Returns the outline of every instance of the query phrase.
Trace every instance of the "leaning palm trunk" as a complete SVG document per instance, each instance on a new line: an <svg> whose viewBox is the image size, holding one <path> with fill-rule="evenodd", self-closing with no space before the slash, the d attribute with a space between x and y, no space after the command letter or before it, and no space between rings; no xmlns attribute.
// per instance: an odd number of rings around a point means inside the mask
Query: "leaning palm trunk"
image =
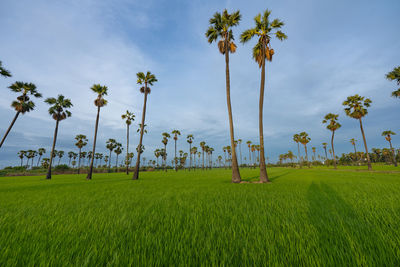
<svg viewBox="0 0 400 267"><path fill-rule="evenodd" d="M233 124L232 111L230 95L230 83L229 62L229 50L227 49L226 53L225 51L226 73L226 85L227 103L229 120L231 145L232 153L232 181L233 183L237 183L241 182L240 172L239 171L234 141L234 129ZM228 46L228 39L230 38L225 38L225 47L227 48Z"/></svg>
<svg viewBox="0 0 400 267"><path fill-rule="evenodd" d="M265 159L264 146L263 125L263 104L264 100L265 78L265 48L263 44L262 53L263 55L262 60L261 81L260 89L259 110L259 123L260 153L259 157L260 169L260 180L263 184L264 183L270 182L269 181L266 169Z"/></svg>
<svg viewBox="0 0 400 267"><path fill-rule="evenodd" d="M97 135L99 119L100 110L100 106L98 106L98 110L96 119L95 130L93 146L92 155L96 155L95 154L95 150L96 146ZM94 160L94 156L92 156L91 159L89 170L86 180L90 180L92 179L93 167Z"/></svg>
<svg viewBox="0 0 400 267"><path fill-rule="evenodd" d="M394 150L392 146L391 140L389 140L390 148L392 152L393 162L395 167L397 167L397 163L396 156Z"/></svg>
<svg viewBox="0 0 400 267"><path fill-rule="evenodd" d="M192 156L191 147L191 143L189 143L190 147L189 152L190 159L189 172L191 170L192 166Z"/></svg>
<svg viewBox="0 0 400 267"><path fill-rule="evenodd" d="M302 163L300 153L299 143L297 142L298 149L298 153L299 165L301 169L302 167ZM325 151L326 153L326 148Z"/></svg>
<svg viewBox="0 0 400 267"><path fill-rule="evenodd" d="M364 131L363 129L361 117L359 120L360 124L360 128L362 133L363 139L364 144L367 158L368 164L368 170L372 170L371 162L370 159L368 151L367 144Z"/></svg>
<svg viewBox="0 0 400 267"><path fill-rule="evenodd" d="M20 113L19 111L18 111L15 116L9 127L6 132L3 138L0 143L0 149L3 144L6 138L14 124L18 117Z"/></svg>
<svg viewBox="0 0 400 267"><path fill-rule="evenodd" d="M133 178L131 179L135 180L138 180L139 178L140 159L141 154L142 150L142 143L144 131L145 115L146 111L147 93L147 84L145 84L145 88L144 103L143 107L142 118L140 134L140 138L138 148L138 153L137 160L135 168Z"/></svg>
<svg viewBox="0 0 400 267"><path fill-rule="evenodd" d="M331 143L332 151L333 155L333 159L334 169L337 169L336 159L335 155L334 146L333 140L334 142L334 137L335 131L332 132Z"/></svg>
<svg viewBox="0 0 400 267"><path fill-rule="evenodd" d="M54 151L56 143L57 136L59 123L59 119L57 119L56 122L56 126L53 139L53 143L51 152L50 157L49 165L47 174L46 179L51 179L51 173L52 163L54 155ZM59 116L60 115L56 116L59 117Z"/></svg>
<svg viewBox="0 0 400 267"><path fill-rule="evenodd" d="M80 170L81 160L81 146L79 149L78 164L78 174L80 174Z"/></svg>
<svg viewBox="0 0 400 267"><path fill-rule="evenodd" d="M127 145L126 152L127 150L126 159L126 174L129 175L129 125L127 125Z"/></svg>
<svg viewBox="0 0 400 267"><path fill-rule="evenodd" d="M177 169L177 140L173 140L175 141L175 156L174 160L175 166L175 171L179 171Z"/></svg>

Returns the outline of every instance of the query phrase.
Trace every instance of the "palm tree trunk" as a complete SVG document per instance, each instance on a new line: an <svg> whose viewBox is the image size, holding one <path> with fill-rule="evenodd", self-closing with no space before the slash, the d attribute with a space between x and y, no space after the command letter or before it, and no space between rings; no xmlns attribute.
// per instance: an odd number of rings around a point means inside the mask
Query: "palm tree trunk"
<svg viewBox="0 0 400 267"><path fill-rule="evenodd" d="M334 169L337 169L336 160L334 148L334 142L333 144L335 131L332 131L331 144L333 156Z"/></svg>
<svg viewBox="0 0 400 267"><path fill-rule="evenodd" d="M117 154L116 157L116 172L118 172L118 158L119 154Z"/></svg>
<svg viewBox="0 0 400 267"><path fill-rule="evenodd" d="M324 147L326 159L325 161L327 161L328 160L326 147Z"/></svg>
<svg viewBox="0 0 400 267"><path fill-rule="evenodd" d="M391 140L389 140L390 148L392 152L394 166L397 167L396 155L395 154L394 150L392 146Z"/></svg>
<svg viewBox="0 0 400 267"><path fill-rule="evenodd" d="M235 183L239 183L241 182L241 178L238 166L234 142L234 128L233 124L232 111L230 95L230 83L229 62L229 51L230 50L226 49L227 50L225 54L226 70L226 87L227 103L229 120L231 145L232 151L232 182ZM228 40L229 39L225 38L225 48L228 48Z"/></svg>
<svg viewBox="0 0 400 267"><path fill-rule="evenodd" d="M204 148L202 151L202 170L204 170Z"/></svg>
<svg viewBox="0 0 400 267"><path fill-rule="evenodd" d="M260 149L260 154L259 158L260 170L260 182L265 183L270 182L268 178L268 175L266 169L265 159L264 146L263 125L263 104L264 100L265 78L265 48L263 44L262 52L264 56L262 58L261 82L260 89L259 110L259 127Z"/></svg>
<svg viewBox="0 0 400 267"><path fill-rule="evenodd" d="M357 153L355 144L353 144L355 155L355 160L358 161L357 157Z"/></svg>
<svg viewBox="0 0 400 267"><path fill-rule="evenodd" d="M164 151L165 155L163 156L164 166L164 171L167 172L167 167L166 169L167 162L166 161L167 157L166 153L167 155L166 148L166 144L164 144Z"/></svg>
<svg viewBox="0 0 400 267"><path fill-rule="evenodd" d="M108 170L110 173L111 166L111 162L112 150L110 149L109 159L109 163Z"/></svg>
<svg viewBox="0 0 400 267"><path fill-rule="evenodd" d="M361 117L359 120L361 132L363 137L363 140L365 148L368 164L368 170L372 170L371 162L370 159L368 151L367 144L364 131L363 129Z"/></svg>
<svg viewBox="0 0 400 267"><path fill-rule="evenodd" d="M147 84L145 84L144 103L143 107L142 118L140 134L140 138L138 148L138 152L136 166L134 171L133 180L138 180L139 178L140 159L141 153L142 143L144 131L144 127L146 111L147 95Z"/></svg>
<svg viewBox="0 0 400 267"><path fill-rule="evenodd" d="M190 147L189 153L190 159L189 172L191 170L192 164L192 158L191 147L191 143L189 143Z"/></svg>
<svg viewBox="0 0 400 267"><path fill-rule="evenodd" d="M20 158L21 162L21 168L23 165L23 158Z"/></svg>
<svg viewBox="0 0 400 267"><path fill-rule="evenodd" d="M19 111L18 111L15 116L9 127L6 132L3 138L0 143L0 149L3 144L6 138L14 124L18 117L20 113Z"/></svg>
<svg viewBox="0 0 400 267"><path fill-rule="evenodd" d="M79 147L78 163L78 174L80 174L80 170L81 158L81 147Z"/></svg>
<svg viewBox="0 0 400 267"><path fill-rule="evenodd" d="M240 165L244 164L243 163L242 160L242 155L241 146L241 142L239 145L240 156L240 160L241 164Z"/></svg>
<svg viewBox="0 0 400 267"><path fill-rule="evenodd" d="M308 160L308 155L307 148L306 144L304 145L305 149L305 155L307 164L310 168Z"/></svg>
<svg viewBox="0 0 400 267"><path fill-rule="evenodd" d="M56 125L53 139L53 143L51 152L50 157L49 165L47 174L46 179L51 179L51 170L52 164L54 153L54 151L56 143L57 136L59 123L59 119L56 120Z"/></svg>
<svg viewBox="0 0 400 267"><path fill-rule="evenodd" d="M175 140L175 156L174 160L175 166L175 171L177 171L177 153L176 155L177 151L177 141L175 138L174 142Z"/></svg>
<svg viewBox="0 0 400 267"><path fill-rule="evenodd" d="M300 152L299 144L300 143L296 142L298 147L298 152L299 162L300 168L302 168L302 164Z"/></svg>
<svg viewBox="0 0 400 267"><path fill-rule="evenodd" d="M127 123L127 143L126 152L127 150L126 157L126 174L129 175L129 159L128 154L129 156L129 126Z"/></svg>
<svg viewBox="0 0 400 267"><path fill-rule="evenodd" d="M251 149L249 146L249 165L251 165Z"/></svg>
<svg viewBox="0 0 400 267"><path fill-rule="evenodd" d="M100 110L100 106L98 106L98 110L97 112L95 128L94 139L92 153L92 155L95 155L95 151L97 138L98 127L99 119ZM94 157L92 156L90 165L88 174L86 178L87 180L91 180L92 178L93 169Z"/></svg>

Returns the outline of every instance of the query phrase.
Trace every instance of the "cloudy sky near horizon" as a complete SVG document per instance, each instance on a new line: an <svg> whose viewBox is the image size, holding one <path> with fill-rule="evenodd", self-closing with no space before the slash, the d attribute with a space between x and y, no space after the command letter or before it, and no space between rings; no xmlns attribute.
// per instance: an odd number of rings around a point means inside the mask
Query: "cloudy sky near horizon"
<svg viewBox="0 0 400 267"><path fill-rule="evenodd" d="M371 98L373 102L364 123L369 148L388 146L380 132L390 129L398 133L393 139L393 145L400 148L400 100L391 98L390 94L397 86L385 79L385 74L400 64L400 37L398 33L400 2L396 0L378 1L320 1L316 0L294 1L212 1L155 0L143 1L131 0L99 1L93 0L71 1L54 1L2 0L0 6L0 61L14 74L12 78L0 78L0 87L3 92L0 101L0 137L4 134L15 113L9 106L15 95L6 88L15 81L34 82L45 98L62 94L71 99L74 105L71 118L61 122L57 150L76 151L73 138L78 134L86 134L89 139L88 151L92 140L96 109L93 104L95 96L89 89L94 82L109 86L109 103L101 112L97 151L106 153L105 142L108 138L114 138L125 145L126 128L120 116L128 109L138 116L132 128L130 151L134 150L138 141L137 124L140 119L143 102L135 77L137 72L151 70L159 80L153 87L149 97L146 118L148 133L144 138L145 158L153 158L153 149L161 147L161 133L179 129L183 135L178 142L178 149L189 150L185 135L194 134L196 147L201 140L215 148L215 155L221 154L221 147L229 144L229 136L225 93L224 58L218 52L216 44L209 45L204 35L213 12L226 8L230 11L241 10L243 20L234 31L237 40L242 31L253 26L253 17L268 8L272 10L272 18L279 18L286 23L283 30L289 37L285 42L271 41L275 51L274 61L268 64L264 114L264 128L267 156L275 161L278 155L291 150L297 154L297 145L291 140L294 133L307 131L312 139L310 145L317 147L317 152L322 154L321 142L330 142L330 133L321 123L324 115L330 112L340 114L339 118L342 125L335 138L337 154L351 151L350 138L356 138L358 151L362 149L360 129L356 121L345 116L341 103L349 95L358 94ZM236 138L258 142L258 104L260 72L251 57L252 43L244 45L238 43L237 53L231 56L231 92ZM0 167L19 163L16 153L22 149L50 148L55 124L47 112L48 106L39 98L35 111L20 116L0 151ZM169 145L169 155L173 155L172 140ZM248 153L243 145L243 158Z"/></svg>

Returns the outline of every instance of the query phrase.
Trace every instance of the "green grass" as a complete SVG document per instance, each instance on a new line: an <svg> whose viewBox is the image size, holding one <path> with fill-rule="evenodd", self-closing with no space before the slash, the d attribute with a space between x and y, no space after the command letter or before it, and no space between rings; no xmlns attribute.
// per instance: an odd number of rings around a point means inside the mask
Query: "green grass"
<svg viewBox="0 0 400 267"><path fill-rule="evenodd" d="M269 184L230 184L230 170L222 170L187 172L154 172L142 173L140 181L133 181L123 174L95 174L93 181L86 181L83 175L55 175L50 182L42 177L0 177L0 266L59 265L94 266L117 265L183 265L279 265L283 266L294 265L345 266L353 265L388 266L400 266L400 173L375 173L340 170L336 171L320 168L296 170L287 168L270 168L269 174L273 182ZM258 170L244 169L241 176L246 180L256 180Z"/></svg>

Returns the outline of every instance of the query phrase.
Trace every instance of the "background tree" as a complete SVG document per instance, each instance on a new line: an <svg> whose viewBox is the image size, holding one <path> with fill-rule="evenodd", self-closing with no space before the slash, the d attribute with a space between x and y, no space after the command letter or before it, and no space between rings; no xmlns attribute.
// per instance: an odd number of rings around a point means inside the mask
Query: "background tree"
<svg viewBox="0 0 400 267"><path fill-rule="evenodd" d="M174 137L173 137L175 145L175 169L177 172L177 144L178 136L182 135L181 134L180 131L175 129L175 130L172 131L172 133Z"/></svg>
<svg viewBox="0 0 400 267"><path fill-rule="evenodd" d="M325 142L323 142L322 145L324 149L325 153L325 160L327 161L328 158L327 153L327 145L329 145Z"/></svg>
<svg viewBox="0 0 400 267"><path fill-rule="evenodd" d="M357 140L353 138L349 140L351 141L349 142L353 145L355 156L355 161L359 160L357 159L357 155L356 144Z"/></svg>
<svg viewBox="0 0 400 267"><path fill-rule="evenodd" d="M251 146L252 142L251 141L247 141L246 144L248 145L249 151L249 166L251 163Z"/></svg>
<svg viewBox="0 0 400 267"><path fill-rule="evenodd" d="M368 164L368 170L372 170L371 162L370 159L367 146L367 142L365 136L362 123L362 118L368 114L368 112L367 108L371 105L372 101L370 99L362 97L357 94L356 95L347 97L347 98L348 99L343 102L343 106L346 106L344 110L345 110L346 115L352 118L359 120L360 126L361 131L363 138Z"/></svg>
<svg viewBox="0 0 400 267"><path fill-rule="evenodd" d="M6 69L2 66L2 61L0 61L0 75L4 77L12 77L11 73Z"/></svg>
<svg viewBox="0 0 400 267"><path fill-rule="evenodd" d="M147 100L147 95L151 92L151 88L148 85L153 86L154 83L158 81L155 76L154 74L153 74L149 71L147 71L146 75L142 72L138 72L137 75L137 83L141 85L144 85L140 88L140 92L144 94L144 102L142 114L141 128L138 148L141 148L142 146L143 137L145 124L146 106ZM137 180L139 178L140 164L140 159L141 153L138 153L137 158L136 166L134 171L133 180Z"/></svg>
<svg viewBox="0 0 400 267"><path fill-rule="evenodd" d="M79 150L78 155L79 153L78 166L78 174L80 173L81 159L81 151L83 147L87 145L87 142L88 140L86 136L87 135L79 134L77 135L76 135L75 139L77 142L76 141L75 146L77 146Z"/></svg>
<svg viewBox="0 0 400 267"><path fill-rule="evenodd" d="M298 150L298 160L300 167L301 168L302 168L301 157L299 144L300 140L300 138L299 134L294 134L293 137L293 142L294 140L297 144Z"/></svg>
<svg viewBox="0 0 400 267"><path fill-rule="evenodd" d="M271 11L266 10L263 15L259 14L254 18L255 23L255 27L244 31L241 35L241 42L246 43L256 36L259 39L253 49L253 57L261 69L260 95L259 100L259 127L260 149L260 181L264 183L269 181L266 169L264 146L263 123L263 106L264 100L265 78L265 59L271 62L274 51L271 47L271 38L273 36L282 41L288 37L283 32L279 30L284 24L283 22L278 19L270 20Z"/></svg>
<svg viewBox="0 0 400 267"><path fill-rule="evenodd" d="M164 145L164 151L163 155L164 165L164 170L167 171L166 166L167 165L166 160L167 155L166 150L167 152L166 147L168 143L168 141L170 137L169 133L166 132L162 133L163 139L162 138L162 142Z"/></svg>
<svg viewBox="0 0 400 267"><path fill-rule="evenodd" d="M202 142L199 143L201 144L199 144L202 150L202 169L204 170L205 165L204 162L204 154L206 146L206 144L203 140Z"/></svg>
<svg viewBox="0 0 400 267"><path fill-rule="evenodd" d="M192 134L188 134L190 135L187 135L187 141L189 144L189 155L190 157L189 170L189 172L192 166L192 149L191 144L192 146L193 140L194 138Z"/></svg>
<svg viewBox="0 0 400 267"><path fill-rule="evenodd" d="M303 144L305 151L305 159L308 165L309 165L308 158L307 148L307 144L309 143L311 139L306 132L301 132L299 135L299 141L302 145Z"/></svg>
<svg viewBox="0 0 400 267"><path fill-rule="evenodd" d="M235 149L234 146L234 127L233 123L230 90L229 56L229 53L235 53L236 49L236 45L233 41L234 37L232 29L233 27L238 25L241 18L240 12L238 11L229 14L226 9L222 13L216 12L213 17L209 21L210 25L206 33L209 44L219 39L218 48L221 54L225 55L226 71L225 70L226 78L226 89L227 101L228 113L230 129L230 135L232 151L232 183L239 183L241 180Z"/></svg>
<svg viewBox="0 0 400 267"><path fill-rule="evenodd" d="M93 144L92 155L95 155L95 151L97 138L97 134L99 121L100 110L102 106L103 107L107 104L107 100L104 99L104 96L108 94L108 87L106 86L102 86L99 84L94 84L91 88L92 91L97 94L97 98L95 99L94 104L97 108L97 113L95 125L94 139ZM91 181L92 177L93 169L94 158L92 157L90 164L89 170L86 179Z"/></svg>
<svg viewBox="0 0 400 267"><path fill-rule="evenodd" d="M338 123L338 114L334 114L330 113L325 116L323 121L321 122L324 123L324 124L327 123L327 124L326 128L332 132L331 140L331 144L333 155L333 160L334 168L337 169L335 152L334 147L334 139L335 131L341 127L341 125L342 124Z"/></svg>
<svg viewBox="0 0 400 267"><path fill-rule="evenodd" d="M394 135L396 135L396 133L390 130L386 130L388 131L383 131L382 134L389 143L390 145L390 149L392 153L392 156L393 162L395 166L396 168L397 166L397 164L395 152L392 146L391 140L392 140L391 136Z"/></svg>
<svg viewBox="0 0 400 267"><path fill-rule="evenodd" d="M73 151L69 151L67 155L68 155L69 161L68 165L70 166L72 158L73 158L75 153Z"/></svg>
<svg viewBox="0 0 400 267"><path fill-rule="evenodd" d="M237 142L239 146L240 158L240 165L242 165L243 164L242 160L242 156L241 145L243 141L242 139L238 139Z"/></svg>
<svg viewBox="0 0 400 267"><path fill-rule="evenodd" d="M27 151L23 150L20 150L18 153L18 158L19 156L21 163L20 165L22 168L23 164L23 160L26 155Z"/></svg>
<svg viewBox="0 0 400 267"><path fill-rule="evenodd" d="M16 100L12 102L11 106L16 112L16 114L0 143L0 149L3 144L6 138L13 126L18 117L20 113L24 114L33 110L34 110L35 105L33 101L31 101L29 95L37 98L41 98L43 96L37 92L36 87L33 83L16 82L9 87L10 90L16 93L21 93Z"/></svg>
<svg viewBox="0 0 400 267"><path fill-rule="evenodd" d="M114 151L116 155L116 170L118 173L118 158L119 156L122 152L123 151L122 144L117 142L116 145L116 147Z"/></svg>
<svg viewBox="0 0 400 267"><path fill-rule="evenodd" d="M390 72L386 74L386 78L391 81L396 81L397 85L400 85L400 66L396 67ZM392 92L392 97L395 97L400 98L400 88L398 88L398 89Z"/></svg>
<svg viewBox="0 0 400 267"><path fill-rule="evenodd" d="M44 148L40 148L39 147L38 152L39 157L37 163L37 165L38 167L42 156L46 153L46 149Z"/></svg>
<svg viewBox="0 0 400 267"><path fill-rule="evenodd" d="M109 154L109 164L108 168L110 171L111 165L112 152L116 147L116 145L117 143L115 139L111 139L111 138L106 141L106 148L110 151Z"/></svg>
<svg viewBox="0 0 400 267"><path fill-rule="evenodd" d="M36 158L37 152L38 151L33 150L28 150L28 158L31 159L31 168L33 168L33 163L35 156Z"/></svg>
<svg viewBox="0 0 400 267"><path fill-rule="evenodd" d="M129 149L129 129L132 122L135 118L135 115L127 110L126 113L121 116L121 117L125 122L127 126L127 139L126 154L126 158L128 161ZM126 164L126 173L128 176L129 172L129 164Z"/></svg>
<svg viewBox="0 0 400 267"><path fill-rule="evenodd" d="M57 157L59 157L58 165L60 165L61 158L64 156L65 152L61 150L57 151Z"/></svg>
<svg viewBox="0 0 400 267"><path fill-rule="evenodd" d="M54 153L56 142L58 132L59 122L71 116L71 112L67 109L71 108L73 106L70 99L66 99L63 95L58 95L58 97L56 98L47 98L44 102L52 106L49 109L49 113L56 122L56 125L53 139L53 143L51 152L50 157L48 170L47 174L46 179L51 179L51 170Z"/></svg>

